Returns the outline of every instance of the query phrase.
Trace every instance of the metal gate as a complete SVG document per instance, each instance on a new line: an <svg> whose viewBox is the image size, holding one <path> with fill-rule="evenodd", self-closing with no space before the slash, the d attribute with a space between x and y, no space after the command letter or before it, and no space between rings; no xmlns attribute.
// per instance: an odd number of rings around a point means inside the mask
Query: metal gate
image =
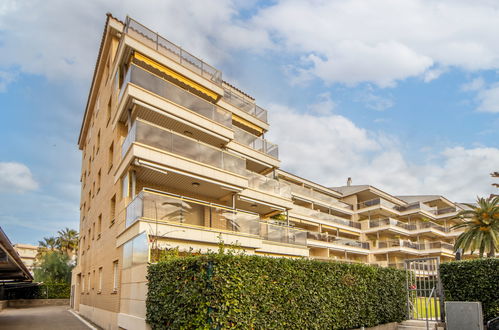
<svg viewBox="0 0 499 330"><path fill-rule="evenodd" d="M439 269L440 261L439 257L429 257L427 258L409 259L405 261L405 268L407 272L406 278L407 288L407 307L408 319L417 320L436 321L444 321L444 299L442 287L440 279Z"/></svg>

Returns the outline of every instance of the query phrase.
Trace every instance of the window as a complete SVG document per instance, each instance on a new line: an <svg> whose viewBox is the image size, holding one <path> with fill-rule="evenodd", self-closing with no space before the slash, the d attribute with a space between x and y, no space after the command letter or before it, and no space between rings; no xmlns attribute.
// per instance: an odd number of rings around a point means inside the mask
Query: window
<svg viewBox="0 0 499 330"><path fill-rule="evenodd" d="M95 231L96 225L95 221L94 223L93 221L92 228L92 240L96 239L95 238L95 234L96 230Z"/></svg>
<svg viewBox="0 0 499 330"><path fill-rule="evenodd" d="M101 236L102 224L102 215L101 213L98 217L97 227L98 237L97 236L98 240Z"/></svg>
<svg viewBox="0 0 499 330"><path fill-rule="evenodd" d="M98 276L98 293L101 293L102 291L103 274L103 270L101 266L99 269Z"/></svg>
<svg viewBox="0 0 499 330"><path fill-rule="evenodd" d="M110 203L110 217L111 225L114 224L115 220L116 204L116 195L115 195L111 198Z"/></svg>
<svg viewBox="0 0 499 330"><path fill-rule="evenodd" d="M110 171L113 166L114 152L114 142L110 144L109 150L108 163L109 167L108 168L108 172Z"/></svg>
<svg viewBox="0 0 499 330"><path fill-rule="evenodd" d="M96 273L94 269L93 271L92 285L91 289L94 290L95 288L95 279Z"/></svg>
<svg viewBox="0 0 499 330"><path fill-rule="evenodd" d="M122 197L124 198L129 197L129 177L128 173L123 177L122 182Z"/></svg>
<svg viewBox="0 0 499 330"><path fill-rule="evenodd" d="M88 272L88 282L87 291L87 295L90 291L91 285L91 274L92 273Z"/></svg>
<svg viewBox="0 0 499 330"><path fill-rule="evenodd" d="M108 102L106 115L107 117L107 122L106 127L109 123L111 118L112 102L112 97L110 97Z"/></svg>
<svg viewBox="0 0 499 330"><path fill-rule="evenodd" d="M90 247L91 234L91 230L89 227L88 232L88 236L87 245L87 249L91 248Z"/></svg>
<svg viewBox="0 0 499 330"><path fill-rule="evenodd" d="M84 293L85 291L85 275L82 276L81 289L81 293Z"/></svg>
<svg viewBox="0 0 499 330"><path fill-rule="evenodd" d="M96 153L98 153L100 149L100 144L101 132L99 129L97 136L96 149Z"/></svg>
<svg viewBox="0 0 499 330"><path fill-rule="evenodd" d="M97 177L97 194L100 190L101 182L101 169L99 169Z"/></svg>
<svg viewBox="0 0 499 330"><path fill-rule="evenodd" d="M113 292L116 292L118 289L119 273L118 264L118 260L117 260L113 262Z"/></svg>
<svg viewBox="0 0 499 330"><path fill-rule="evenodd" d="M92 185L92 190L93 194L92 192L92 197L96 196L95 195L96 187L96 182L94 181Z"/></svg>

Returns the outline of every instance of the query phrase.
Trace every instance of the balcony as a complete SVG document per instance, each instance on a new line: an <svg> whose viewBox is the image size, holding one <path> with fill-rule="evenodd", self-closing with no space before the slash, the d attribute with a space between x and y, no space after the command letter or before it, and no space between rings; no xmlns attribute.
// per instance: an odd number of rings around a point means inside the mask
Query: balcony
<svg viewBox="0 0 499 330"><path fill-rule="evenodd" d="M142 190L130 203L126 209L126 227L130 226L139 219L144 219L167 223L187 225L215 230L220 230L255 235L260 235L260 223L259 215L238 210L230 209L226 207L182 197L164 194Z"/></svg>
<svg viewBox="0 0 499 330"><path fill-rule="evenodd" d="M420 243L403 240L395 240L391 241L382 241L378 242L378 249L386 248L399 247L403 247L421 251L428 250L439 249L443 249L453 251L453 245L449 243L441 242L428 242Z"/></svg>
<svg viewBox="0 0 499 330"><path fill-rule="evenodd" d="M234 131L234 140L237 142L247 146L253 149L266 154L278 160L278 146L260 137L254 135L246 131L235 126L231 127Z"/></svg>
<svg viewBox="0 0 499 330"><path fill-rule="evenodd" d="M322 193L311 188L307 188L290 182L292 192L307 197L318 200L327 204L330 205L349 210L353 210L353 206L349 204L340 201L335 198Z"/></svg>
<svg viewBox="0 0 499 330"><path fill-rule="evenodd" d="M446 208L438 209L433 213L436 215L441 215L449 213L453 213L457 212L457 209L454 207L450 207Z"/></svg>
<svg viewBox="0 0 499 330"><path fill-rule="evenodd" d="M118 97L120 103L127 83L133 84L155 94L191 111L220 124L226 127L232 128L232 116L231 112L225 110L208 101L181 88L156 75L145 70L133 64L132 64L127 72Z"/></svg>
<svg viewBox="0 0 499 330"><path fill-rule="evenodd" d="M262 239L269 241L281 243L299 245L306 246L307 242L307 232L305 231L286 226L268 223L269 222L261 222L261 235Z"/></svg>
<svg viewBox="0 0 499 330"><path fill-rule="evenodd" d="M246 171L246 175L248 178L248 183L250 188L274 195L278 195L279 196L287 199L291 199L291 194L289 185L279 181L259 174L251 171Z"/></svg>
<svg viewBox="0 0 499 330"><path fill-rule="evenodd" d="M122 145L122 157L124 157L132 144L135 142L140 143L180 156L233 173L241 175L246 175L246 164L244 159L193 139L148 123L140 120L136 120L129 131L127 136Z"/></svg>
<svg viewBox="0 0 499 330"><path fill-rule="evenodd" d="M253 103L247 101L237 95L224 87L224 93L223 100L227 101L230 104L240 109L258 119L266 123L267 123L267 110L260 107Z"/></svg>
<svg viewBox="0 0 499 330"><path fill-rule="evenodd" d="M125 24L125 33L154 49L186 68L211 81L220 86L222 83L222 73L218 70L199 59L198 58L162 37L158 34L127 16Z"/></svg>
<svg viewBox="0 0 499 330"><path fill-rule="evenodd" d="M394 219L388 218L384 218L386 219L374 220L370 220L369 223L369 228L375 228L385 226L394 226L407 230L416 230L416 225L412 225L398 221Z"/></svg>
<svg viewBox="0 0 499 330"><path fill-rule="evenodd" d="M339 238L335 236L331 236L326 233L312 232L307 232L307 239L317 240L319 241L331 243L339 245L364 249L369 249L370 246L368 242L363 242L355 240L347 239L343 238Z"/></svg>
<svg viewBox="0 0 499 330"><path fill-rule="evenodd" d="M313 218L314 218L341 225L359 229L361 228L361 224L358 222L340 218L329 214L297 205L293 205L292 212Z"/></svg>
<svg viewBox="0 0 499 330"><path fill-rule="evenodd" d="M364 201L360 203L358 203L358 209L368 208L370 207L379 205L392 210L399 211L401 207L393 203L381 198L376 198L370 200Z"/></svg>

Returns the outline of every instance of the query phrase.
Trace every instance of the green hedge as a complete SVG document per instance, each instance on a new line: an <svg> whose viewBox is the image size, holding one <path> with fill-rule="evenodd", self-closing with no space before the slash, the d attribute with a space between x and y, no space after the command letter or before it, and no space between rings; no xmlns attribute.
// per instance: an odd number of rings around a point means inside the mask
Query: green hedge
<svg viewBox="0 0 499 330"><path fill-rule="evenodd" d="M441 264L440 268L440 272L445 295L446 301L480 301L482 304L483 312L485 320L489 320L495 317L499 317L499 258L485 258L472 260L455 261Z"/></svg>
<svg viewBox="0 0 499 330"><path fill-rule="evenodd" d="M177 258L150 265L148 271L147 322L155 329L178 328L189 329L199 328L224 329L228 328L251 329L347 329L400 321L405 318L406 308L405 273L400 270L365 265L315 261L302 259L272 258L252 256L216 255L202 255Z"/></svg>
<svg viewBox="0 0 499 330"><path fill-rule="evenodd" d="M28 299L63 299L70 298L70 294L71 288L70 284L62 283L51 283L53 284L48 284L24 286L15 287L11 288L7 287L5 290L5 300Z"/></svg>

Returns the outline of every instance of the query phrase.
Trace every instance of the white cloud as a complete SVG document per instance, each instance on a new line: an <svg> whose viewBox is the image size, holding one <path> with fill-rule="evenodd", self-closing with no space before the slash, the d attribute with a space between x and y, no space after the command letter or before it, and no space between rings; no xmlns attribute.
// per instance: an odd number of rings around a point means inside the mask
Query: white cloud
<svg viewBox="0 0 499 330"><path fill-rule="evenodd" d="M374 94L373 90L370 86L367 90L359 94L356 101L362 102L367 108L378 111L383 111L388 109L394 106L394 101L390 98Z"/></svg>
<svg viewBox="0 0 499 330"><path fill-rule="evenodd" d="M479 77L475 78L469 82L464 84L461 86L461 90L466 92L469 91L475 91L480 90L485 86L485 82L483 78L482 77Z"/></svg>
<svg viewBox="0 0 499 330"><path fill-rule="evenodd" d="M326 92L327 93L320 94L316 103L312 104L308 106L308 110L313 113L319 115L327 115L331 113L336 108L337 104L332 100L331 95L330 93Z"/></svg>
<svg viewBox="0 0 499 330"><path fill-rule="evenodd" d="M477 110L483 112L499 113L499 84L495 84L487 89L480 90L477 95L477 99L479 103Z"/></svg>
<svg viewBox="0 0 499 330"><path fill-rule="evenodd" d="M38 188L38 184L33 177L31 172L29 168L25 165L20 163L12 162L0 162L0 192L13 192L22 193L28 191L34 190Z"/></svg>
<svg viewBox="0 0 499 330"><path fill-rule="evenodd" d="M7 85L12 82L16 79L16 74L12 72L0 71L0 93L3 92L5 92L7 88Z"/></svg>
<svg viewBox="0 0 499 330"><path fill-rule="evenodd" d="M499 149L480 147L468 149L461 147L446 148L417 164L406 159L396 138L394 137L360 128L346 118L338 115L316 116L309 113L300 113L296 110L279 105L272 105L272 111L269 115L273 129L266 136L279 144L281 161L283 168L304 177L328 186L344 185L348 177L352 177L355 184L368 184L376 186L392 194L406 195L411 194L440 194L456 201L473 201L476 196L487 196L495 190L490 185L489 173L496 169L499 162Z"/></svg>
<svg viewBox="0 0 499 330"><path fill-rule="evenodd" d="M442 73L434 68L457 67L470 71L490 69L497 69L499 65L499 46L495 32L499 29L499 12L496 1L465 1L445 0L436 2L428 0L409 0L395 1L391 0L309 1L289 0L280 1L264 10L254 18L255 26L270 32L275 42L289 52L307 53L314 66L307 71L328 82L338 82L348 84L354 84L365 81L373 82L381 86L392 86L398 81L409 77L422 76L425 80L430 81Z"/></svg>

